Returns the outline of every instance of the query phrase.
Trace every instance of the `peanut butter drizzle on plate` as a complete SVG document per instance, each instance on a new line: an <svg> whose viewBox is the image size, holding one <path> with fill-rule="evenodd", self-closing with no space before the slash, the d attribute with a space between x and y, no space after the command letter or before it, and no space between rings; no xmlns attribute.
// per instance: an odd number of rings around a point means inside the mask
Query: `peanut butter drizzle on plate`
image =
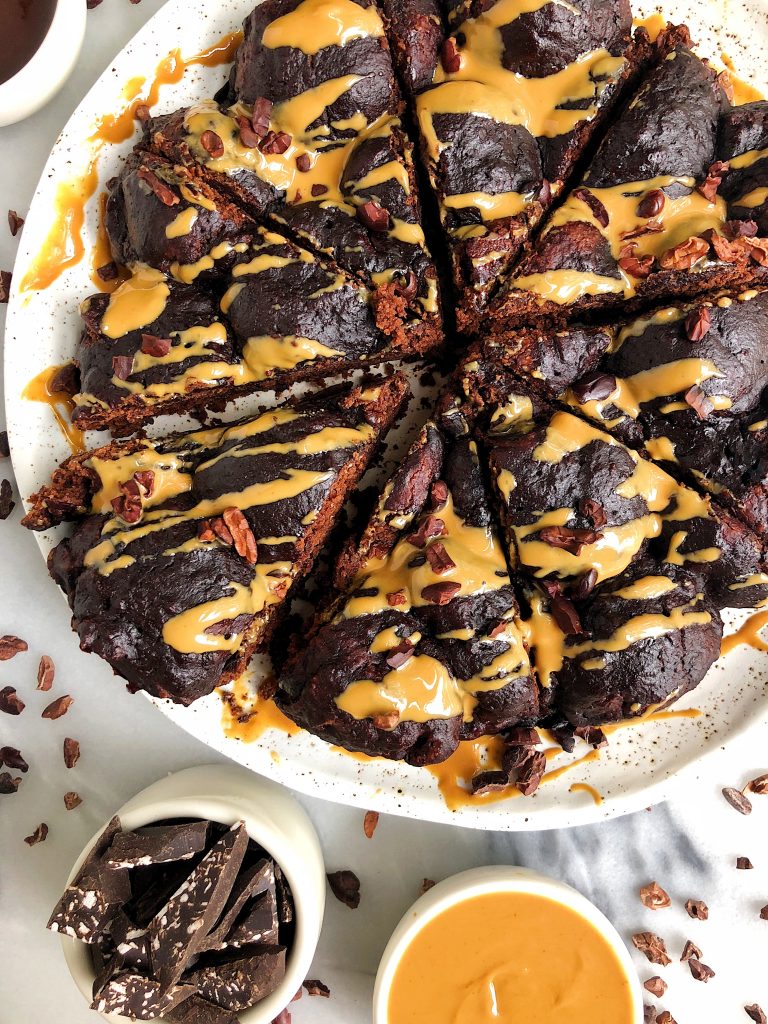
<svg viewBox="0 0 768 1024"><path fill-rule="evenodd" d="M595 805L600 806L603 802L603 797L595 787L583 782L577 782L570 785L569 790L570 793L576 793L583 792L589 795L592 799Z"/></svg>
<svg viewBox="0 0 768 1024"><path fill-rule="evenodd" d="M102 191L98 197L98 211L96 240L91 250L89 276L92 283L100 292L109 293L115 291L128 276L128 272L125 268L116 266L116 277L105 281L97 272L106 265L114 261L106 228L106 207L108 196L107 191Z"/></svg>
<svg viewBox="0 0 768 1024"><path fill-rule="evenodd" d="M65 392L52 390L52 383L65 364L48 367L26 384L21 396L27 400L42 402L49 407L62 434L66 440L73 454L85 451L85 445L83 432L71 423L71 414L75 406L74 398Z"/></svg>
<svg viewBox="0 0 768 1024"><path fill-rule="evenodd" d="M733 61L725 52L721 52L720 59L727 70L729 82L732 89L734 106L765 99L765 94L751 83L738 75Z"/></svg>
<svg viewBox="0 0 768 1024"><path fill-rule="evenodd" d="M273 700L259 695L258 691L254 693L249 683L249 677L246 672L236 680L230 689L222 689L218 691L222 701L222 728L228 738L248 743L261 739L269 730L275 730L289 736L295 735L302 731L295 723L282 713Z"/></svg>
<svg viewBox="0 0 768 1024"><path fill-rule="evenodd" d="M119 113L105 115L98 119L95 131L89 138L91 156L84 172L79 176L61 183L58 187L54 206L52 226L44 244L31 263L21 283L20 291L37 291L47 288L67 269L78 264L84 255L85 244L82 238L86 206L99 184L98 163L104 145L120 143L130 138L136 128L136 111L139 106L150 108L157 103L162 85L179 83L187 67L198 64L211 67L230 62L242 38L242 31L226 35L206 50L189 58L182 58L179 50L175 50L159 63L146 98L137 98Z"/></svg>
<svg viewBox="0 0 768 1024"><path fill-rule="evenodd" d="M726 655L738 646L747 645L756 650L768 651L768 640L761 635L761 631L768 625L768 610L763 610L749 617L740 627L737 631L723 638L721 645L721 656Z"/></svg>

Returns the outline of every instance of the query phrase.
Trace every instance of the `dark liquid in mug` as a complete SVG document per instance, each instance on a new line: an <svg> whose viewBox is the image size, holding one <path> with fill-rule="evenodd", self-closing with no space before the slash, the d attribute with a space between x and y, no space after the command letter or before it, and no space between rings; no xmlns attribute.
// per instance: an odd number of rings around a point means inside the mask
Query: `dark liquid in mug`
<svg viewBox="0 0 768 1024"><path fill-rule="evenodd" d="M7 81L25 66L40 46L52 22L57 0L0 0L0 83Z"/></svg>

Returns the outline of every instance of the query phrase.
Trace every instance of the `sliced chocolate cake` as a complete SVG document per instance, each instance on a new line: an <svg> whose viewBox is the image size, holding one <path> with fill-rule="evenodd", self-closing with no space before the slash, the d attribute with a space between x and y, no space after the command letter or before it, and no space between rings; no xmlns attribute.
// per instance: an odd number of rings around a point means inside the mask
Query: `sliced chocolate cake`
<svg viewBox="0 0 768 1024"><path fill-rule="evenodd" d="M408 83L416 87L415 109L424 161L439 202L441 218L452 261L459 329L474 333L489 299L522 250L530 232L564 186L580 156L625 84L657 52L643 29L632 40L632 18L628 0L579 0L569 5L546 0L526 5L513 0L477 0L456 6L437 52L429 12L425 38L414 34L414 25L424 25L423 3L390 3L387 7ZM433 74L428 86L425 63L432 58ZM668 44L666 33L657 41L660 48Z"/></svg>
<svg viewBox="0 0 768 1024"><path fill-rule="evenodd" d="M318 379L402 354L394 338L379 326L380 316L371 292L354 277L345 275L273 231L254 227L252 242L237 243L230 254L230 270L220 283L226 288L220 304L206 288L182 285L147 266L134 265L132 276L110 295L96 294L82 304L83 330L75 354L81 381L73 418L78 427L110 430L115 434L130 433L152 416L204 407L222 407L230 399L255 391L282 389L298 381Z"/></svg>
<svg viewBox="0 0 768 1024"><path fill-rule="evenodd" d="M714 288L744 285L764 277L768 245L753 237L755 229L733 218L745 215L720 191L724 174L740 163L734 148L751 147L743 157L757 176L761 171L748 133L739 134L717 73L682 44L677 46L647 78L638 92L613 123L584 176L547 223L534 249L501 292L488 317L493 330L504 330L544 314L562 322L594 309L633 309L650 300L691 297Z"/></svg>
<svg viewBox="0 0 768 1024"><path fill-rule="evenodd" d="M435 347L441 339L437 274L426 247L411 146L398 118L403 108L380 13L373 4L355 0L334 4L305 0L267 0L246 19L244 39L234 65L229 99L220 104L212 100L148 121L143 145L233 199L247 214L287 230L293 238L359 278L372 292L382 328L397 337L397 345L421 351Z"/></svg>
<svg viewBox="0 0 768 1024"><path fill-rule="evenodd" d="M238 675L256 650L265 646L293 584L308 572L336 517L403 402L408 387L398 374L384 383L371 382L367 388L318 394L303 404L278 407L252 419L155 440L135 438L69 458L54 475L52 484L32 497L24 525L40 530L68 518L77 520L73 534L52 549L48 569L69 598L82 649L98 653L135 689L188 704Z"/></svg>
<svg viewBox="0 0 768 1024"><path fill-rule="evenodd" d="M359 545L349 550L337 566L337 592L328 606L319 613L279 679L278 703L292 719L325 739L350 749L420 764L438 762L450 755L460 741L538 718L538 694L520 632L516 597L490 514L475 447L459 416L440 423L429 423L386 488Z"/></svg>

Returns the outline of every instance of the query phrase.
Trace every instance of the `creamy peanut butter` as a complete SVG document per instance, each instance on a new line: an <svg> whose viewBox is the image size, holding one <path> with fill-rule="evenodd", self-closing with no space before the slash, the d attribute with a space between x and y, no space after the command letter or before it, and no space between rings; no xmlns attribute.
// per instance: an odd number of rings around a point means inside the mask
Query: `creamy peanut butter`
<svg viewBox="0 0 768 1024"><path fill-rule="evenodd" d="M416 933L397 966L389 995L387 1024L519 1024L530 1021L540 1024L631 1024L635 1020L629 979L610 944L592 924L575 911L543 896L502 891L461 901L428 922Z"/></svg>

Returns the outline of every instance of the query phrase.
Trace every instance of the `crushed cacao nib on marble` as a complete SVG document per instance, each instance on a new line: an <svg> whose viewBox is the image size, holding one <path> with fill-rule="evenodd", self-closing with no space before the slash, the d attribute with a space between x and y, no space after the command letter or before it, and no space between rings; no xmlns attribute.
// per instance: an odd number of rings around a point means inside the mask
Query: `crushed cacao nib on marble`
<svg viewBox="0 0 768 1024"><path fill-rule="evenodd" d="M689 314L685 321L685 329L688 339L692 342L699 342L704 338L711 326L711 316L710 309L706 306L701 306Z"/></svg>
<svg viewBox="0 0 768 1024"><path fill-rule="evenodd" d="M8 209L8 219L9 229L12 236L15 237L23 225L25 220L19 216L16 211Z"/></svg>
<svg viewBox="0 0 768 1024"><path fill-rule="evenodd" d="M753 793L757 795L764 795L768 794L768 774L763 774L750 781L747 788Z"/></svg>
<svg viewBox="0 0 768 1024"><path fill-rule="evenodd" d="M763 920L768 920L768 905L766 905L761 908L760 913L760 918Z"/></svg>
<svg viewBox="0 0 768 1024"><path fill-rule="evenodd" d="M329 872L326 876L332 892L337 899L350 909L357 909L360 903L360 882L355 873L350 870L340 870L333 872Z"/></svg>
<svg viewBox="0 0 768 1024"><path fill-rule="evenodd" d="M757 1003L745 1005L744 1010L748 1017L756 1024L768 1024L768 1018L763 1010Z"/></svg>
<svg viewBox="0 0 768 1024"><path fill-rule="evenodd" d="M80 745L78 741L67 736L63 742L63 755L65 766L69 769L74 768L80 757Z"/></svg>
<svg viewBox="0 0 768 1024"><path fill-rule="evenodd" d="M82 799L76 791L69 791L64 794L64 802L66 810L71 810L82 804Z"/></svg>
<svg viewBox="0 0 768 1024"><path fill-rule="evenodd" d="M0 458L8 458L10 455L10 450L7 430L2 430L0 433Z"/></svg>
<svg viewBox="0 0 768 1024"><path fill-rule="evenodd" d="M4 765L10 768L26 773L28 770L29 766L19 749L8 746L0 747L0 766Z"/></svg>
<svg viewBox="0 0 768 1024"><path fill-rule="evenodd" d="M366 811L364 818L363 828L366 838L372 838L379 822L379 812L373 811Z"/></svg>
<svg viewBox="0 0 768 1024"><path fill-rule="evenodd" d="M11 272L7 271L0 271L0 304L4 304L8 303L9 299L12 276Z"/></svg>
<svg viewBox="0 0 768 1024"><path fill-rule="evenodd" d="M752 805L750 800L739 790L732 787L723 787L722 794L726 800L735 810L744 815L749 815L752 811Z"/></svg>
<svg viewBox="0 0 768 1024"><path fill-rule="evenodd" d="M688 899L684 905L686 911L691 918L704 921L708 919L709 914L707 904L700 900Z"/></svg>
<svg viewBox="0 0 768 1024"><path fill-rule="evenodd" d="M686 962L693 958L700 960L703 954L700 948L690 940L687 940L684 946L680 958L681 962Z"/></svg>
<svg viewBox="0 0 768 1024"><path fill-rule="evenodd" d="M19 654L28 650L28 646L26 642L20 638L12 635L0 636L0 661L7 661Z"/></svg>
<svg viewBox="0 0 768 1024"><path fill-rule="evenodd" d="M643 1008L643 1024L655 1024L656 1014L656 1008L646 1003Z"/></svg>
<svg viewBox="0 0 768 1024"><path fill-rule="evenodd" d="M308 979L303 982L303 986L310 996L321 996L326 998L330 997L330 989L321 981L317 979Z"/></svg>
<svg viewBox="0 0 768 1024"><path fill-rule="evenodd" d="M736 859L736 868L739 870L752 870L754 866L749 858L744 856L738 856Z"/></svg>
<svg viewBox="0 0 768 1024"><path fill-rule="evenodd" d="M15 778L8 772L0 772L0 795L9 795L17 792L19 786L22 780L20 776Z"/></svg>
<svg viewBox="0 0 768 1024"><path fill-rule="evenodd" d="M24 710L25 706L24 702L18 697L16 689L11 686L5 686L0 691L0 711L10 715L17 716Z"/></svg>
<svg viewBox="0 0 768 1024"><path fill-rule="evenodd" d="M640 899L644 906L652 910L664 909L671 905L671 900L667 892L654 881L640 889Z"/></svg>
<svg viewBox="0 0 768 1024"><path fill-rule="evenodd" d="M668 954L664 940L654 933L648 932L643 932L632 935L632 943L641 953L645 955L649 962L663 966L667 966L671 963L671 959Z"/></svg>
<svg viewBox="0 0 768 1024"><path fill-rule="evenodd" d="M47 655L43 655L40 660L37 672L37 689L43 691L49 691L52 687L55 675L55 666L53 660Z"/></svg>
<svg viewBox="0 0 768 1024"><path fill-rule="evenodd" d="M664 995L667 989L667 984L660 976L654 976L644 981L644 988L653 995L658 998Z"/></svg>
<svg viewBox="0 0 768 1024"><path fill-rule="evenodd" d="M433 880L425 877L422 881L420 888L420 892L422 895L428 891L435 886L436 882Z"/></svg>
<svg viewBox="0 0 768 1024"><path fill-rule="evenodd" d="M55 720L65 715L75 699L68 695L63 695L53 701L45 708L41 714L42 719Z"/></svg>
<svg viewBox="0 0 768 1024"><path fill-rule="evenodd" d="M677 1024L677 1023L668 1010L663 1010L656 1018L656 1024Z"/></svg>
<svg viewBox="0 0 768 1024"><path fill-rule="evenodd" d="M48 835L49 830L46 823L40 823L32 834L24 838L24 842L31 847L45 841Z"/></svg>
<svg viewBox="0 0 768 1024"><path fill-rule="evenodd" d="M707 965L700 962L697 958L692 957L687 961L691 974L694 979L705 983L715 976L715 972Z"/></svg>
<svg viewBox="0 0 768 1024"><path fill-rule="evenodd" d="M3 479L0 483L0 521L5 520L9 517L15 507L15 503L12 497L12 487L11 482L7 479Z"/></svg>

